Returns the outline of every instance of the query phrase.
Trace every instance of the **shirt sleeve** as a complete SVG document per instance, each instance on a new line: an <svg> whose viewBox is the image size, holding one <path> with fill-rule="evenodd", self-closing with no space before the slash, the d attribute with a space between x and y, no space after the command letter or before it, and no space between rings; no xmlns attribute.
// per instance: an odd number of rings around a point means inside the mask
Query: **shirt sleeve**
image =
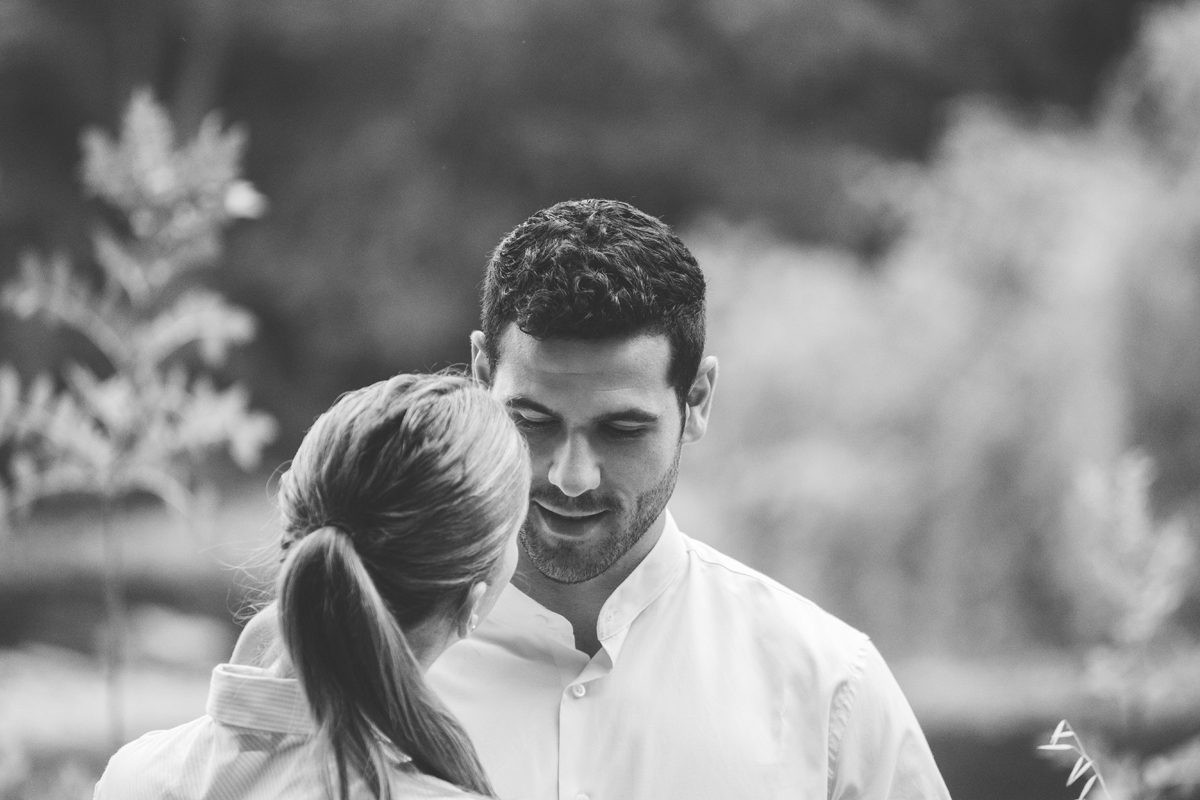
<svg viewBox="0 0 1200 800"><path fill-rule="evenodd" d="M949 794L914 714L896 681L873 643L865 640L846 681L839 685L831 703L829 750L828 799L833 800L949 800Z"/></svg>
<svg viewBox="0 0 1200 800"><path fill-rule="evenodd" d="M153 762L147 761L130 769L130 755L135 752L140 740L134 740L121 748L110 759L93 790L93 800L135 800L146 796L148 787L152 787L155 771Z"/></svg>
<svg viewBox="0 0 1200 800"><path fill-rule="evenodd" d="M137 793L133 791L133 787L127 787L121 788L121 780L113 778L115 771L113 762L118 758L114 755L95 785L93 791L93 800L115 800L122 797L135 797Z"/></svg>

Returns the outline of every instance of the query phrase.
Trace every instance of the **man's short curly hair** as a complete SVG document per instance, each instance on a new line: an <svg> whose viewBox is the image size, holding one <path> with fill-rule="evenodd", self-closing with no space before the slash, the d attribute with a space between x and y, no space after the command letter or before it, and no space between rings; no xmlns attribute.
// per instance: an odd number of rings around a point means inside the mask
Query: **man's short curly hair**
<svg viewBox="0 0 1200 800"><path fill-rule="evenodd" d="M604 339L645 333L666 335L672 347L668 378L682 405L700 364L705 338L705 279L693 255L666 224L622 201L588 199L562 202L533 214L500 242L489 261L483 286L482 321L487 358L493 367L499 362L501 338L509 322L534 338Z"/></svg>

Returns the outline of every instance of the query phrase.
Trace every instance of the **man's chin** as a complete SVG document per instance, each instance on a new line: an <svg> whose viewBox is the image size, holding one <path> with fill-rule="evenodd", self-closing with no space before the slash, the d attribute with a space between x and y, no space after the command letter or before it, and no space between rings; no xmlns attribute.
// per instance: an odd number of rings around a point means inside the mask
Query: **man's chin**
<svg viewBox="0 0 1200 800"><path fill-rule="evenodd" d="M528 525L521 531L520 542L530 563L546 578L557 583L570 584L582 583L603 574L615 559L606 558L593 543L538 530Z"/></svg>

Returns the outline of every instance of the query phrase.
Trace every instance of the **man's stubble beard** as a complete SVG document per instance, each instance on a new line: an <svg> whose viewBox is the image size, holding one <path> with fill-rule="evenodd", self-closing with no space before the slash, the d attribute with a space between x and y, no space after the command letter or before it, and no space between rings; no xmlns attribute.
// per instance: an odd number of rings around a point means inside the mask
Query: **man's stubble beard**
<svg viewBox="0 0 1200 800"><path fill-rule="evenodd" d="M528 521L523 525L519 535L521 545L532 564L545 577L558 583L569 584L582 583L603 574L639 542L664 509L676 485L682 445L680 441L669 468L652 488L638 497L632 513L618 520L616 533L587 549L580 550L567 544L550 546L536 535ZM537 513L531 508L530 515Z"/></svg>

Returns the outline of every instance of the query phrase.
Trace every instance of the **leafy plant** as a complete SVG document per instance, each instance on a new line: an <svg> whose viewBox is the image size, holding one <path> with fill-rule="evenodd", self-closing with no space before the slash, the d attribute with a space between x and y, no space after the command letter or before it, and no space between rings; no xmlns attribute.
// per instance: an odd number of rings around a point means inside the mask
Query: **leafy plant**
<svg viewBox="0 0 1200 800"><path fill-rule="evenodd" d="M1081 631L1097 640L1085 655L1086 669L1082 685L1107 769L1116 784L1105 793L1144 800L1200 787L1200 735L1162 746L1152 744L1152 733L1181 708L1200 707L1200 694L1194 681L1200 662L1200 648L1174 626L1171 619L1187 594L1196 571L1196 548L1183 518L1155 519L1150 500L1155 465L1146 455L1136 451L1127 454L1109 469L1093 468L1082 472L1069 502L1066 557L1062 560L1062 585L1070 591ZM1063 720L1042 750L1075 750L1079 756L1067 785L1089 769L1098 776L1092 757L1086 753L1073 729Z"/></svg>
<svg viewBox="0 0 1200 800"><path fill-rule="evenodd" d="M1097 782L1102 792L1111 800L1111 796L1101 774L1097 769L1094 761L1088 754L1082 742L1066 720L1061 720L1052 734L1048 743L1041 746L1037 749L1048 752L1062 752L1071 753L1077 756L1066 782L1068 787L1082 779L1090 772L1091 774L1081 787L1077 800L1084 800Z"/></svg>
<svg viewBox="0 0 1200 800"><path fill-rule="evenodd" d="M91 243L100 280L62 255L24 254L18 279L0 292L0 303L19 317L76 333L87 345L80 358L64 365L56 375L41 373L25 384L14 368L0 364L0 521L11 514L28 514L38 501L55 496L81 495L99 498L106 555L105 594L113 635L107 648L114 738L120 738L120 704L115 677L120 660L122 607L120 547L109 522L113 502L128 495L147 494L185 514L205 492L198 470L214 452L223 448L240 468L253 468L277 428L270 415L250 409L246 387L219 384L215 372L227 359L231 348L254 338L254 316L186 277L218 261L222 230L236 219L258 217L266 202L239 174L245 135L238 129L224 130L216 114L207 117L193 140L177 147L172 123L148 91L135 92L126 110L119 140L93 128L83 134L83 181L86 192L102 200L112 221L96 223Z"/></svg>

